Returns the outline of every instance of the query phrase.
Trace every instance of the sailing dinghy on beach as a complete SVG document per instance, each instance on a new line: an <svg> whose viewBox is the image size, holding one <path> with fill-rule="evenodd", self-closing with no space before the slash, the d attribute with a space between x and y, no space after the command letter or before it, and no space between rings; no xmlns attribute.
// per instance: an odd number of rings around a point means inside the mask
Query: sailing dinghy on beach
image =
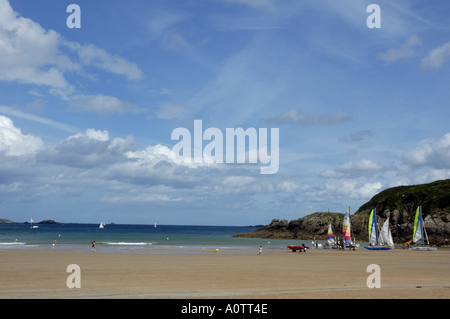
<svg viewBox="0 0 450 319"><path fill-rule="evenodd" d="M373 209L370 214L368 226L369 226L368 232L369 234L369 240L370 246L366 246L363 248L370 250L388 250L391 248L388 246L383 246L383 244L379 238L378 234L378 230L376 214L376 209Z"/></svg>
<svg viewBox="0 0 450 319"><path fill-rule="evenodd" d="M331 225L331 222L329 225L328 231L327 242L325 246L323 247L326 249L337 249L338 247L338 246L335 241Z"/></svg>
<svg viewBox="0 0 450 319"><path fill-rule="evenodd" d="M350 228L351 230L350 215L350 208L349 206L345 215L343 222L343 248L345 249L349 249L356 250L356 248L360 245L357 245L351 241L351 233Z"/></svg>
<svg viewBox="0 0 450 319"><path fill-rule="evenodd" d="M413 247L409 246L409 249L417 251L436 251L437 249L438 248L432 247L425 247L424 244L424 233L427 240L428 245L430 244L429 243L425 227L423 222L421 210L421 206L419 206L416 211L413 234L413 243L417 244L421 244L423 246L417 246Z"/></svg>
<svg viewBox="0 0 450 319"><path fill-rule="evenodd" d="M384 223L380 232L380 237L382 241L382 243L388 246L392 249L394 249L394 244L391 232L389 226L389 216L386 221Z"/></svg>

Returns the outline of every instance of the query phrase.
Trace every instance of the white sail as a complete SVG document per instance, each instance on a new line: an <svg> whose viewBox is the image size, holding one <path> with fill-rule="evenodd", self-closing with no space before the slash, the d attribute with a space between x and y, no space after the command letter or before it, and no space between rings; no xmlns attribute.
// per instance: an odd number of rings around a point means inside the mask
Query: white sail
<svg viewBox="0 0 450 319"><path fill-rule="evenodd" d="M389 227L389 218L387 218L383 225L380 233L381 233L382 242L385 244L387 244L389 246L394 246L394 245L391 233Z"/></svg>
<svg viewBox="0 0 450 319"><path fill-rule="evenodd" d="M423 230L423 223L421 211L421 207L419 206L416 211L416 213L414 225L413 242L416 243L424 245Z"/></svg>

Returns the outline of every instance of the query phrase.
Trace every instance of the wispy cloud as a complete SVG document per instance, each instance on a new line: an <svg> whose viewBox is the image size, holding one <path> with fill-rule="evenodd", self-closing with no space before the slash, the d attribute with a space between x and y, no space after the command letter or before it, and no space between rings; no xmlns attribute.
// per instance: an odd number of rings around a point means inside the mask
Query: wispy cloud
<svg viewBox="0 0 450 319"><path fill-rule="evenodd" d="M329 125L346 122L352 120L350 113L340 110L336 111L331 114L327 115L311 114L305 111L301 111L301 109L292 109L283 114L268 118L263 120L264 122L272 124L292 124L308 126L323 125Z"/></svg>
<svg viewBox="0 0 450 319"><path fill-rule="evenodd" d="M179 105L167 103L168 104L163 104L159 106L159 110L157 112L157 118L164 119L173 119L181 116L187 113L189 111L184 107Z"/></svg>
<svg viewBox="0 0 450 319"><path fill-rule="evenodd" d="M124 101L122 101L115 97L111 96L107 96L100 94L95 95L87 95L75 96L70 102L70 110L78 112L92 112L100 114L106 116L114 114L119 114L121 115L128 112L135 113L139 113L147 111L146 109L137 106L131 103Z"/></svg>
<svg viewBox="0 0 450 319"><path fill-rule="evenodd" d="M413 48L416 46L418 46L422 45L422 41L416 36L413 35L408 38L406 42L404 43L398 48L391 49L384 53L379 53L378 56L379 58L388 63L396 62L397 61L401 59L408 58L412 57L413 56L415 52Z"/></svg>
<svg viewBox="0 0 450 319"><path fill-rule="evenodd" d="M0 106L0 113L6 114L8 115L17 117L33 121L54 127L58 129L73 133L79 131L78 129L72 126L65 124L53 121L49 119L22 111L17 109L1 105Z"/></svg>
<svg viewBox="0 0 450 319"><path fill-rule="evenodd" d="M256 8L272 8L272 4L271 1L267 0L223 0L225 3L230 4L236 4L248 6Z"/></svg>
<svg viewBox="0 0 450 319"><path fill-rule="evenodd" d="M360 142L374 135L372 130L361 130L363 131L358 131L351 134L349 137L342 138L338 139L343 142Z"/></svg>
<svg viewBox="0 0 450 319"><path fill-rule="evenodd" d="M428 55L422 60L421 65L422 70L425 70L438 69L443 65L445 61L449 59L450 55L450 42L448 42L443 45L434 49L428 53Z"/></svg>

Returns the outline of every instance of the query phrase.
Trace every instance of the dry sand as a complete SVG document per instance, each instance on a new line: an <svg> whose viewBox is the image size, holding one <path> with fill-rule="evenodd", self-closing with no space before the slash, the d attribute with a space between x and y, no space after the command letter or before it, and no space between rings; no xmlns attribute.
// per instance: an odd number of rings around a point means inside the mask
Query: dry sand
<svg viewBox="0 0 450 319"><path fill-rule="evenodd" d="M390 251L368 251L362 248L356 251L312 250L302 253L285 250L264 250L260 256L257 251L246 254L208 251L185 254L141 254L92 252L88 250L80 252L57 248L50 249L15 249L0 251L0 298L207 298L257 299L302 298L450 298L450 250L417 252L398 249ZM381 288L368 289L366 281L369 275L366 268L371 264L379 264L381 272ZM78 264L81 270L81 288L68 289L66 281L70 274L66 271L69 264Z"/></svg>

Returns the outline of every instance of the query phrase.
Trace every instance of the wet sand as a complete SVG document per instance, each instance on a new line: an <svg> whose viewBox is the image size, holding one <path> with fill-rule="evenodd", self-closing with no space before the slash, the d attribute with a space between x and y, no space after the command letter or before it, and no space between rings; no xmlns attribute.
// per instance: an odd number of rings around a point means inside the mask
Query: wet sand
<svg viewBox="0 0 450 319"><path fill-rule="evenodd" d="M417 252L398 249L390 251L368 251L362 248L356 251L312 250L302 253L285 250L268 249L258 256L258 251L238 254L226 252L200 251L187 254L150 254L93 252L88 249L77 252L65 249L13 249L0 251L0 298L132 298L178 298L185 299L198 298L267 299L306 298L310 299L321 298L382 298L386 299L421 298L450 298L450 249L427 252ZM68 289L66 281L71 274L66 271L69 264L76 264L80 267L81 288ZM367 288L367 278L372 274L366 271L369 264L379 264L381 275L381 288Z"/></svg>

